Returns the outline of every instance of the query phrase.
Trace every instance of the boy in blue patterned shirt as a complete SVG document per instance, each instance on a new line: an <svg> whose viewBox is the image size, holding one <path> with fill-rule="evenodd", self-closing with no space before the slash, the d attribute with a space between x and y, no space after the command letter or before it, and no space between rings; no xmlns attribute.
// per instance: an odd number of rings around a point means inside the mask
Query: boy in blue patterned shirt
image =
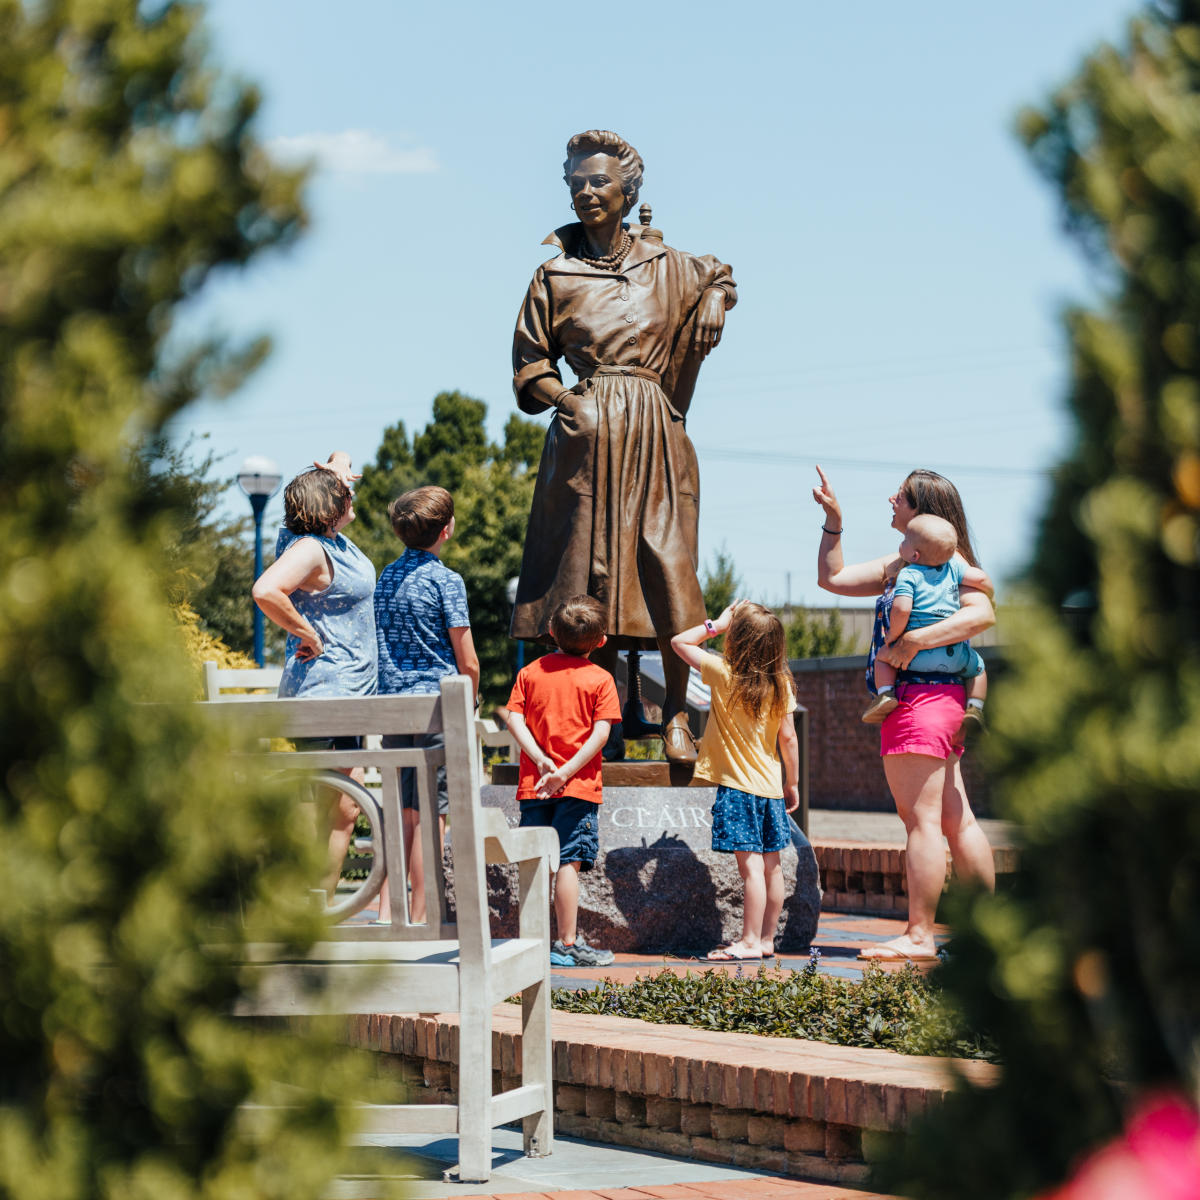
<svg viewBox="0 0 1200 1200"><path fill-rule="evenodd" d="M470 626L465 585L462 577L442 564L438 556L455 529L453 497L442 487L426 486L404 493L388 506L392 528L408 549L381 572L375 589L374 602L379 658L378 694L438 694L442 677L459 673L470 677L477 699L480 673ZM426 920L421 840L416 836L419 818L415 769L404 769L401 780L404 847L411 889L409 916L414 923ZM390 735L383 737L383 748L443 746L442 734L428 735ZM437 793L439 820L438 846L444 843L448 796L444 766L437 769ZM381 897L380 919L386 919L387 896Z"/></svg>

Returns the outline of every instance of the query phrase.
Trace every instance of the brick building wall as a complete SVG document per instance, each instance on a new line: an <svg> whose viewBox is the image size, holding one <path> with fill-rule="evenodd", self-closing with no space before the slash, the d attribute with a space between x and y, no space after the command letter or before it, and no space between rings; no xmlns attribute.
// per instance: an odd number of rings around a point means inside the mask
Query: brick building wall
<svg viewBox="0 0 1200 1200"><path fill-rule="evenodd" d="M866 656L792 661L791 665L796 681L798 702L809 712L809 775L811 807L868 811L893 811L893 806L879 756L879 727L863 725L859 717L868 699L864 678ZM979 756L969 748L963 760L964 779L975 815L990 815L989 786L978 764ZM994 649L982 651L992 677L1000 656Z"/></svg>

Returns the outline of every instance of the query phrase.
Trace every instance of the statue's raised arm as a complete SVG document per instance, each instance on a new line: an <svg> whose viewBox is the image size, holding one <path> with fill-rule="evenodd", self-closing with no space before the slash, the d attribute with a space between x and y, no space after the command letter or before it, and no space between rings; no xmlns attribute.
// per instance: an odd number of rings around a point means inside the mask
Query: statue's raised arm
<svg viewBox="0 0 1200 1200"><path fill-rule="evenodd" d="M721 340L726 312L737 300L731 269L711 256L696 256L666 246L657 231L623 220L637 201L644 165L632 146L609 131L587 131L569 140L564 174L579 222L559 228L545 240L562 251L534 274L518 319L513 348L514 390L521 411L534 413L554 408L538 472L512 626L513 637L545 640L554 608L575 593L597 597L607 610L609 644L592 656L612 669L617 649L657 646L662 650L666 682L664 742L671 761L690 762L696 758L685 709L687 667L669 650L671 636L706 619L697 573L699 481L695 453L684 426L700 363ZM569 387L561 374L564 359L577 380Z"/></svg>

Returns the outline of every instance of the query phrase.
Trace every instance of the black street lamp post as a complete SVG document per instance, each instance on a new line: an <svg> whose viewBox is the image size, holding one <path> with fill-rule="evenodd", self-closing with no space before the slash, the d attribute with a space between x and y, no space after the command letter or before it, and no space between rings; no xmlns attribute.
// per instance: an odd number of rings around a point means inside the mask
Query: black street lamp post
<svg viewBox="0 0 1200 1200"><path fill-rule="evenodd" d="M257 580L263 569L262 536L262 517L268 500L278 491L282 478L277 465L271 460L262 456L251 456L245 460L237 476L238 485L250 501L255 523L255 550L254 579ZM264 666L264 654L263 613L252 600L255 661L260 668Z"/></svg>
<svg viewBox="0 0 1200 1200"><path fill-rule="evenodd" d="M506 588L506 595L511 608L515 608L519 579L515 577L508 581ZM517 639L516 657L518 673L523 667L525 658L525 648L523 640Z"/></svg>

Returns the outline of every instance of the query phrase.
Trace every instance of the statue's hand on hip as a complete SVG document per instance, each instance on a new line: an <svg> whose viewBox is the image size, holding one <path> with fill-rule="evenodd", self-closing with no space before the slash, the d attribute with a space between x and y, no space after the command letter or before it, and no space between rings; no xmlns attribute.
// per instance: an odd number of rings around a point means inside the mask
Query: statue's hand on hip
<svg viewBox="0 0 1200 1200"><path fill-rule="evenodd" d="M571 387L565 387L560 390L554 400L554 406L556 410L564 403L573 398L581 394L584 389L584 384L580 382Z"/></svg>
<svg viewBox="0 0 1200 1200"><path fill-rule="evenodd" d="M705 356L720 343L725 321L725 294L720 288L709 288L702 296L699 304L693 339L693 347Z"/></svg>

